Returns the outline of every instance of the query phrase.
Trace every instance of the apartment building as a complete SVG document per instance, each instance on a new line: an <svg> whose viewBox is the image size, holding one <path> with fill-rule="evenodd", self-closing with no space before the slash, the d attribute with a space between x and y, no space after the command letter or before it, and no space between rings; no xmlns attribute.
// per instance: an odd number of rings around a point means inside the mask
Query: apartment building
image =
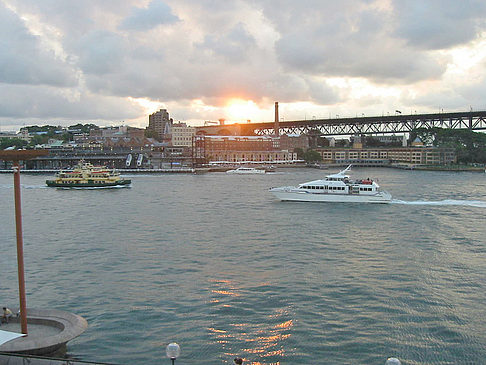
<svg viewBox="0 0 486 365"><path fill-rule="evenodd" d="M173 121L166 109L160 109L160 110L150 115L149 116L149 124L147 128L146 127L147 131L153 132L158 140L162 142L171 142L171 138Z"/></svg>
<svg viewBox="0 0 486 365"><path fill-rule="evenodd" d="M390 148L383 147L377 148L335 148L320 148L316 149L321 155L324 163L352 163L353 161L386 162L395 162L419 165L435 165L455 163L457 158L454 148L420 147L412 147Z"/></svg>
<svg viewBox="0 0 486 365"><path fill-rule="evenodd" d="M192 147L192 141L193 137L196 133L196 128L188 126L184 123L178 123L172 125L171 143L172 146Z"/></svg>

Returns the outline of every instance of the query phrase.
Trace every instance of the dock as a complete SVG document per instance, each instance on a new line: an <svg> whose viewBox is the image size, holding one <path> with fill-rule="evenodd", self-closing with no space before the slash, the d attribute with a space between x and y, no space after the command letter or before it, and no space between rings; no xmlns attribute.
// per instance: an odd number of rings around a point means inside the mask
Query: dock
<svg viewBox="0 0 486 365"><path fill-rule="evenodd" d="M178 173L198 173L200 169L194 168L174 168L172 169L116 169L121 174L147 174L145 173L154 174L164 174L171 173L169 174ZM58 169L39 169L41 170L33 169L27 169L25 170L21 170L22 174L54 174L60 171ZM0 173L12 173L12 169L0 169Z"/></svg>

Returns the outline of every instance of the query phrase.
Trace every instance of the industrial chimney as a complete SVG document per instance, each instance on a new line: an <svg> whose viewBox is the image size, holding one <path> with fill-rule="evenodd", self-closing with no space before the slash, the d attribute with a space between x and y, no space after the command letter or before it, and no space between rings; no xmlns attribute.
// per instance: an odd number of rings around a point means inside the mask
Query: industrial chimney
<svg viewBox="0 0 486 365"><path fill-rule="evenodd" d="M275 102L275 115L274 128L275 136L279 137L279 115L278 106L278 102Z"/></svg>

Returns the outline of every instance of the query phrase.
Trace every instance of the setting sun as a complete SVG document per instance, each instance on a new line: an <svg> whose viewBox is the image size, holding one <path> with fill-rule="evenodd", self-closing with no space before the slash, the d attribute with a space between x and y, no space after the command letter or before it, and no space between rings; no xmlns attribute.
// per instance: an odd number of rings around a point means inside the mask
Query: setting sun
<svg viewBox="0 0 486 365"><path fill-rule="evenodd" d="M257 117L260 110L258 106L254 102L250 100L235 99L231 99L228 103L226 107L227 118L232 121L241 122L254 119L256 117Z"/></svg>

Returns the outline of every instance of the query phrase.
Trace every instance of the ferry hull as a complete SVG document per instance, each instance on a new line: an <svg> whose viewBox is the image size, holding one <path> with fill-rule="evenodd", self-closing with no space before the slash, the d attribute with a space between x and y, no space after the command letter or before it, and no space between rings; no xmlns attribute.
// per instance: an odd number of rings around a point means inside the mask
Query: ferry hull
<svg viewBox="0 0 486 365"><path fill-rule="evenodd" d="M373 195L347 194L316 193L305 191L298 191L288 188L273 188L269 191L279 199L283 201L319 202L331 202L354 203L390 203L392 198L391 194L383 191Z"/></svg>
<svg viewBox="0 0 486 365"><path fill-rule="evenodd" d="M51 187L74 188L82 188L105 187L113 187L130 185L132 180L123 179L125 180L120 180L112 182L95 183L89 182L57 182L54 180L46 180L47 186Z"/></svg>

